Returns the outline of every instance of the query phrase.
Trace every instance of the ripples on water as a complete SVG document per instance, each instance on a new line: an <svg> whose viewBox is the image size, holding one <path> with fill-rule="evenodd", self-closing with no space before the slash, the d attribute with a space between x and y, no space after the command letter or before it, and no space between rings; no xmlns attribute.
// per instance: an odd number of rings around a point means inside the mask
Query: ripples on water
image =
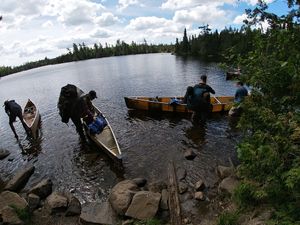
<svg viewBox="0 0 300 225"><path fill-rule="evenodd" d="M0 148L8 149L12 154L4 160L0 161L0 173L2 178L8 179L16 169L29 162L35 165L36 170L25 189L43 178L52 178L56 190L72 190L82 202L106 198L112 186L124 178L144 177L152 181L166 178L167 168L169 159L175 161L176 165L186 168L188 173L187 180L192 185L201 178L210 186L214 185L217 180L215 173L215 167L219 164L229 165L229 157L235 160L236 156L234 147L236 142L232 137L232 132L226 115L215 115L207 121L206 128L194 127L191 123L189 118L171 114L154 115L146 112L127 110L123 97L135 95L162 96L176 96L183 95L187 86L195 84L203 73L208 74L208 82L215 90L218 95L233 95L235 88L232 82L226 80L223 72L214 64L204 64L194 60L185 60L169 54L150 54L97 59L44 67L1 78L0 83L0 103L7 99L14 99L23 106L29 97L38 105L41 116L41 134L38 140L34 141L26 138L23 128L19 122L15 123L15 127L20 138L19 144L14 138L8 124L8 118L4 111L0 112ZM71 82L86 91L93 89L97 91L98 98L94 102L108 118L118 140L124 156L122 170L115 167L111 160L94 146L88 146L82 145L72 123L68 125L61 123L56 106L61 87ZM189 161L184 158L183 153L189 147L198 155L193 161Z"/></svg>

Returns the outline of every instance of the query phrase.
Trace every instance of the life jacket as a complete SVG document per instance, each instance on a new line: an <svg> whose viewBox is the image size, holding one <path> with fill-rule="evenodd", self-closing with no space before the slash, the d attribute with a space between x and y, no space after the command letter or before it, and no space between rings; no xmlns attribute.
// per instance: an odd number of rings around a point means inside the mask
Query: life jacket
<svg viewBox="0 0 300 225"><path fill-rule="evenodd" d="M64 123L68 123L75 105L78 100L78 93L76 85L68 84L67 85L61 88L61 90L57 106L59 111L59 115L61 116L61 121Z"/></svg>
<svg viewBox="0 0 300 225"><path fill-rule="evenodd" d="M206 86L202 87L201 85L195 85L193 88L192 94L190 94L187 98L187 105L188 109L195 111L197 111L202 110L200 111L206 110L209 108L210 102L209 98L210 100L209 91L204 87Z"/></svg>

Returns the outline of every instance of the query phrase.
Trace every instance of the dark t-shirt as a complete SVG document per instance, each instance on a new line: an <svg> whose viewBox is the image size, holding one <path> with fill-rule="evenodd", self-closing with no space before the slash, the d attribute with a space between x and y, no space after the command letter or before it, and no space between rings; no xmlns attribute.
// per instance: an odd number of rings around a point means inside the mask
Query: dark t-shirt
<svg viewBox="0 0 300 225"><path fill-rule="evenodd" d="M9 100L11 101L7 101L9 102L5 104L5 111L9 116L10 122L14 122L17 116L20 118L22 118L22 110L21 106L14 101L15 100Z"/></svg>
<svg viewBox="0 0 300 225"><path fill-rule="evenodd" d="M234 101L237 103L240 103L244 98L244 97L248 95L248 93L247 89L243 86L240 87L236 90L235 97Z"/></svg>

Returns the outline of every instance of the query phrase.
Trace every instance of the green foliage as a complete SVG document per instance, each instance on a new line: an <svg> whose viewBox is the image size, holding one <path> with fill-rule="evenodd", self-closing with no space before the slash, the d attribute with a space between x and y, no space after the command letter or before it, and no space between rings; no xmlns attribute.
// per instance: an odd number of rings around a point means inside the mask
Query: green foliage
<svg viewBox="0 0 300 225"><path fill-rule="evenodd" d="M32 215L29 210L25 208L26 209L23 209L19 208L14 205L12 205L10 206L14 209L18 216L20 220L22 220L25 224L29 224L31 223L31 219Z"/></svg>
<svg viewBox="0 0 300 225"><path fill-rule="evenodd" d="M239 216L237 212L232 213L228 212L224 212L226 213L221 214L218 219L218 225L238 225L238 220Z"/></svg>
<svg viewBox="0 0 300 225"><path fill-rule="evenodd" d="M298 133L300 127L300 30L299 19L300 15L294 12L298 10L300 2L290 1L294 8L286 15L279 17L267 11L267 5L261 2L256 9L247 11L251 19L248 25L255 25L262 20L267 20L271 27L265 32L258 30L253 34L253 49L245 55L241 54L229 57L242 67L244 81L252 87L252 94L242 105L244 112L238 125L244 133L244 138L238 146L238 156L241 162L239 173L246 179L237 189L234 196L240 206L248 206L253 200L257 205L261 202L271 203L276 210L273 224L295 224L299 222L300 194L300 160L299 137Z"/></svg>

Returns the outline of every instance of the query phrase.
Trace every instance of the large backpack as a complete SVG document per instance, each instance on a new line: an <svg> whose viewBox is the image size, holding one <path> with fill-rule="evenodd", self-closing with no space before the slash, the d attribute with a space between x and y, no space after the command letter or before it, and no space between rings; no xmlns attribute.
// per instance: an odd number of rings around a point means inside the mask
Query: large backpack
<svg viewBox="0 0 300 225"><path fill-rule="evenodd" d="M192 95L188 96L187 101L187 108L194 111L205 110L207 109L209 105L208 98L209 93L205 87L201 87L200 85L195 85L193 89Z"/></svg>
<svg viewBox="0 0 300 225"><path fill-rule="evenodd" d="M64 123L68 123L69 120L72 114L73 109L78 99L78 94L76 85L68 84L67 85L61 88L61 90L57 106L59 111L59 115L61 116L61 121Z"/></svg>

